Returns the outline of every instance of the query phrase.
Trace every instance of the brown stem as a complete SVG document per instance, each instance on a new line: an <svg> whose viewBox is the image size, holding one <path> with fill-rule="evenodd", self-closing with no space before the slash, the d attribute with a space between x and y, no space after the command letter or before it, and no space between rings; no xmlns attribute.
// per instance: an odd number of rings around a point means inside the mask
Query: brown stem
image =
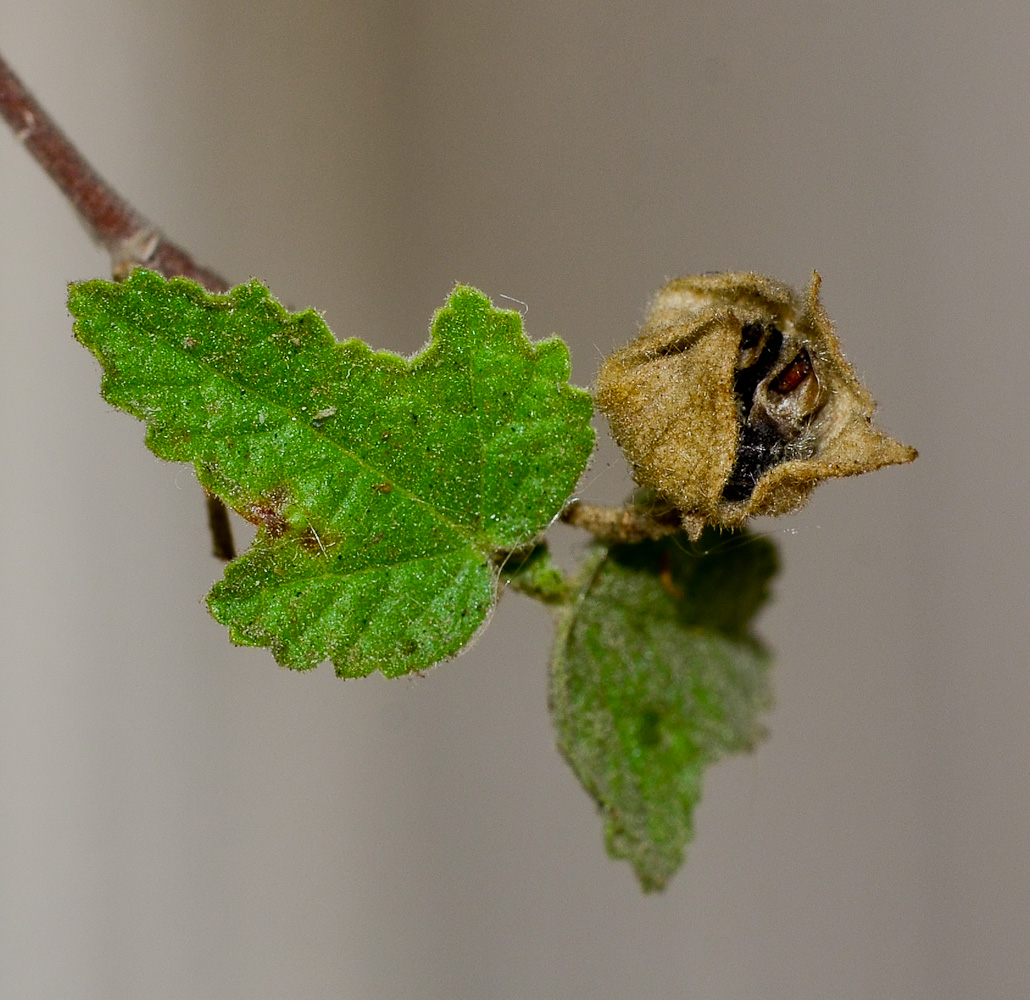
<svg viewBox="0 0 1030 1000"><path fill-rule="evenodd" d="M110 254L113 277L120 281L136 266L145 266L167 277L184 276L196 281L212 292L225 292L231 285L218 274L197 264L183 249L165 239L158 229L112 189L100 176L58 127L0 56L0 114L20 141L66 196L79 215L92 238ZM236 555L227 513L221 501L208 497L208 513L215 554L221 559L231 559Z"/></svg>
<svg viewBox="0 0 1030 1000"><path fill-rule="evenodd" d="M116 278L123 277L133 266L143 265L168 277L180 275L193 279L214 292L223 292L231 286L218 274L197 264L183 249L166 240L156 228L107 184L58 127L0 56L0 113L21 142L62 191L76 210L93 239L111 254L113 272Z"/></svg>
<svg viewBox="0 0 1030 1000"><path fill-rule="evenodd" d="M648 539L655 540L684 529L682 516L674 510L662 508L653 513L633 506L618 508L584 503L575 499L565 507L560 516L564 523L587 530L600 540L614 544L632 544Z"/></svg>

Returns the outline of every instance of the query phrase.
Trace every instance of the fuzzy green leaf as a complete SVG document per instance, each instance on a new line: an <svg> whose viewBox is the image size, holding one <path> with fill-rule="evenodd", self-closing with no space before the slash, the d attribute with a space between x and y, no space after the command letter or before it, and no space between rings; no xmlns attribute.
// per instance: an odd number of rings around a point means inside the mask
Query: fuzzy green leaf
<svg viewBox="0 0 1030 1000"><path fill-rule="evenodd" d="M631 863L645 892L662 889L683 862L684 849L692 835L692 809L700 799L703 769L725 754L752 749L765 733L757 717L771 702L768 684L769 655L749 632L751 620L767 596L769 580L776 570L776 552L769 540L744 533L728 536L709 531L696 544L679 535L631 546L598 547L585 565L579 591L560 622L552 664L551 707L561 751L604 814L608 853Z"/></svg>
<svg viewBox="0 0 1030 1000"><path fill-rule="evenodd" d="M557 605L566 603L571 596L568 582L563 572L554 560L546 542L541 542L529 550L506 554L501 567L502 577L509 586L544 604Z"/></svg>
<svg viewBox="0 0 1030 1000"><path fill-rule="evenodd" d="M495 310L480 292L459 285L433 321L430 343L410 361L352 339L338 344L316 311L288 314L256 280L222 295L209 295L194 283L136 270L123 285L98 280L70 286L76 337L102 361L104 399L148 422L146 444L163 459L194 462L201 483L259 528L253 547L231 565L207 598L211 612L238 644L269 646L282 665L305 670L329 657L342 677L379 671L391 677L426 667L459 651L481 627L497 596L496 551L522 548L547 526L571 492L592 450L591 401L586 392L568 386L569 356L561 340L527 341L517 313Z"/></svg>

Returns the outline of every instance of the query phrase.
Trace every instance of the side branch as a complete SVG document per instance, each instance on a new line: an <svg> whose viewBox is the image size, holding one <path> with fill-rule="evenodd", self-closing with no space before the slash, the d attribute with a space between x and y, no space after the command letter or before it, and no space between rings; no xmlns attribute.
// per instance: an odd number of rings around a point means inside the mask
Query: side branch
<svg viewBox="0 0 1030 1000"><path fill-rule="evenodd" d="M184 276L198 282L212 292L225 292L231 285L218 274L197 264L183 249L165 239L160 231L109 186L64 134L0 56L0 114L20 141L61 190L75 209L93 239L110 254L113 277L121 281L135 266L145 266L167 277ZM226 560L234 558L235 552L226 506L211 496L207 501L208 518L216 557Z"/></svg>

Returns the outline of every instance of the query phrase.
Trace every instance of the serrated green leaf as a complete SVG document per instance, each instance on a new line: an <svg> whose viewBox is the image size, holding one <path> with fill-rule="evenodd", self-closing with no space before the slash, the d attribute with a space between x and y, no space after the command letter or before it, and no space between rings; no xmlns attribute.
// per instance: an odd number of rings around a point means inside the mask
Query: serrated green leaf
<svg viewBox="0 0 1030 1000"><path fill-rule="evenodd" d="M709 531L696 544L679 535L631 546L597 547L585 566L578 595L564 613L557 635L551 673L551 709L562 753L604 814L607 849L612 856L630 861L644 891L661 890L683 862L684 847L692 837L692 810L699 800L703 770L725 754L752 749L765 733L757 717L772 703L768 683L770 656L749 631L753 616L767 597L769 581L776 569L776 553L771 541L745 533L728 536Z"/></svg>
<svg viewBox="0 0 1030 1000"><path fill-rule="evenodd" d="M71 285L69 300L77 337L102 361L104 399L148 422L146 444L163 459L194 462L201 483L260 528L251 550L232 563L208 597L209 608L238 644L268 645L282 665L305 670L329 657L342 677L379 670L390 677L424 668L459 651L482 625L496 598L495 552L525 546L549 524L570 494L593 448L589 394L568 385L569 353L558 338L532 344L523 334L517 313L496 310L476 289L458 286L433 321L430 343L410 361L355 340L338 343L315 311L288 314L256 280L222 295L209 295L194 283L136 270L123 285L98 280Z"/></svg>

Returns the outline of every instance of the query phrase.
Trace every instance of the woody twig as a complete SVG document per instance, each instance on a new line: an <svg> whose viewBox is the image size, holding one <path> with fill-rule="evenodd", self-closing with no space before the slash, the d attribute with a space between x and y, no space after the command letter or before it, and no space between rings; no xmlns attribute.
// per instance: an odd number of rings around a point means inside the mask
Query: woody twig
<svg viewBox="0 0 1030 1000"><path fill-rule="evenodd" d="M167 277L182 276L192 279L212 292L225 292L231 285L218 274L196 263L187 252L164 237L161 232L105 182L22 83L0 54L0 114L23 145L59 188L74 208L94 241L110 255L112 276L121 281L134 267L144 266ZM207 495L207 512L215 556L228 561L236 555L227 510L219 499Z"/></svg>

